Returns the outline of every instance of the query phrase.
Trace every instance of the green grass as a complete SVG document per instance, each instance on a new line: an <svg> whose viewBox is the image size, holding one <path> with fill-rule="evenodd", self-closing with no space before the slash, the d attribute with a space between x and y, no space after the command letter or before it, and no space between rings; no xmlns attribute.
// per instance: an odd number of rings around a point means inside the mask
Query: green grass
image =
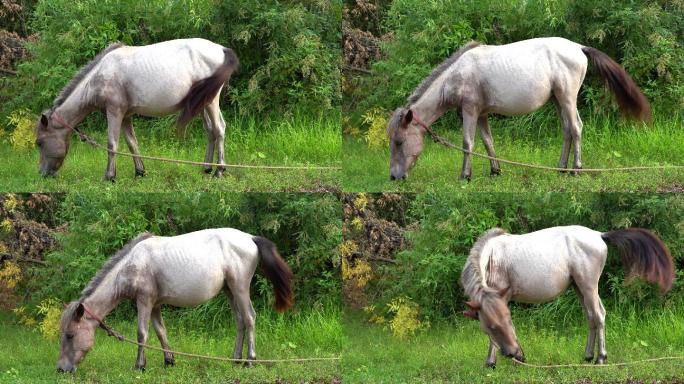
<svg viewBox="0 0 684 384"><path fill-rule="evenodd" d="M257 365L250 369L235 364L177 356L175 367L163 368L163 353L156 351L147 351L147 371L141 372L133 369L137 351L136 347L109 337L101 330L97 331L95 345L75 374L57 374L56 365L59 354L59 342L55 340L46 340L37 332L13 324L13 317L0 311L0 339L2 343L0 350L0 382L25 383L49 382L114 383L256 383L334 382L341 377L339 361L330 361ZM281 316L266 312L257 314L256 339L257 357L264 359L311 357L330 357L339 355L343 342L343 336L339 311L327 309L321 311L311 310L299 313L291 313ZM234 343L235 330L227 310L226 325L211 332L203 328L179 325L172 317L165 319L171 345L174 349L194 353L230 357ZM114 321L110 325L135 340L135 319L128 321ZM158 346L158 341L150 327L150 344Z"/></svg>
<svg viewBox="0 0 684 384"><path fill-rule="evenodd" d="M142 192L183 190L190 191L314 191L339 189L340 170L282 170L228 169L220 180L203 173L201 167L145 160L146 177L135 178L132 158L117 156L117 176L115 184L103 181L107 160L107 152L78 141L74 134L70 151L56 178L41 178L38 173L38 150L15 151L6 141L0 144L0 186L1 191L27 192L110 191ZM338 115L333 113L326 117L290 117L277 121L262 122L254 118L228 118L225 142L225 162L231 164L309 166L339 166L341 141ZM188 128L188 138L176 138L173 118L158 119L134 119L141 154L197 161L203 161L206 147L206 136L197 118ZM103 119L95 117L84 123L83 130L102 144L107 145ZM119 147L122 152L129 152L122 136Z"/></svg>
<svg viewBox="0 0 684 384"><path fill-rule="evenodd" d="M343 150L345 157L342 179L343 190L351 192L364 191L370 192L391 191L417 192L426 190L522 192L531 191L654 191L680 189L684 184L684 170L667 170L586 174L575 177L557 172L534 170L501 163L502 174L497 177L489 176L489 160L473 157L472 179L469 183L459 180L463 156L461 152L433 143L427 136L424 150L406 181L394 182L389 180L389 148L370 150L362 140L346 137L343 141ZM584 123L582 143L582 159L584 168L601 168L649 165L684 165L684 121L676 116L668 120L656 120L652 129L620 122L616 124L610 119L587 119ZM557 118L552 115L534 115L491 121L497 157L540 165L557 166L562 144L562 136ZM462 141L462 129L460 125L448 130L443 125L436 130L455 144L460 145ZM486 153L479 135L476 139L475 152Z"/></svg>
<svg viewBox="0 0 684 384"><path fill-rule="evenodd" d="M345 331L348 336L342 361L342 376L345 383L378 383L489 382L493 383L524 382L584 383L591 382L635 382L661 380L684 379L684 313L668 311L652 316L621 316L608 311L606 328L608 363L625 362L663 356L683 356L682 360L665 361L632 365L622 368L611 367L601 368L541 369L517 366L510 360L498 355L496 369L483 368L489 342L476 322L467 319L459 320L457 324L433 324L429 329L420 331L413 337L403 340L398 339L381 326L367 324L358 313L349 314L345 322ZM588 330L583 320L545 321L541 324L514 311L513 318L519 340L529 363L540 364L562 364L581 363Z"/></svg>

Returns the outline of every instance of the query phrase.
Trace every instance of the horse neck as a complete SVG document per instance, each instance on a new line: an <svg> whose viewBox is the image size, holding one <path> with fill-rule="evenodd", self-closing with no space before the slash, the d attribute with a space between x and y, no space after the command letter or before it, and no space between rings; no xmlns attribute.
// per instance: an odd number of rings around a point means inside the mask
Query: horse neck
<svg viewBox="0 0 684 384"><path fill-rule="evenodd" d="M119 303L124 298L120 295L120 291L116 286L116 278L118 266L108 273L106 277L90 295L81 299L86 304L94 311L94 313L102 319L110 313Z"/></svg>
<svg viewBox="0 0 684 384"><path fill-rule="evenodd" d="M61 104L53 109L72 127L74 127L84 120L87 115L94 110L94 109L87 93L85 84L89 81L89 77L82 80L82 81Z"/></svg>
<svg viewBox="0 0 684 384"><path fill-rule="evenodd" d="M427 125L430 126L446 112L448 108L444 107L432 92L428 91L409 107L418 118Z"/></svg>
<svg viewBox="0 0 684 384"><path fill-rule="evenodd" d="M489 256L489 260L487 264L486 269L481 272L485 274L485 280L487 287L499 290L510 286L508 278L508 260L504 258L498 257L498 252L491 252Z"/></svg>

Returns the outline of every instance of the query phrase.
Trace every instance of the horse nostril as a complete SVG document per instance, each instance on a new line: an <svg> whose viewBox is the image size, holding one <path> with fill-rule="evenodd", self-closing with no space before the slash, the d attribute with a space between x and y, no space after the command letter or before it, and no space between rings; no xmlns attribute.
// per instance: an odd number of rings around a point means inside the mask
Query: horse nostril
<svg viewBox="0 0 684 384"><path fill-rule="evenodd" d="M60 373L64 373L65 371L61 368L57 368L57 372Z"/></svg>
<svg viewBox="0 0 684 384"><path fill-rule="evenodd" d="M390 176L390 180L392 181L396 180L396 177L395 176L391 174Z"/></svg>

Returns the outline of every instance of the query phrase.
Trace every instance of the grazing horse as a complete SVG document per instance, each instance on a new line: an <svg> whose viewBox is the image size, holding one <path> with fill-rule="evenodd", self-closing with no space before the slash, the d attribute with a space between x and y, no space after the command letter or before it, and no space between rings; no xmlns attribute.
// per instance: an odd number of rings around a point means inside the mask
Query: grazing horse
<svg viewBox="0 0 684 384"><path fill-rule="evenodd" d="M176 126L180 133L192 117L203 110L203 119L208 138L205 161L211 163L215 146L218 164L224 164L224 141L225 123L219 108L219 97L221 89L238 67L238 58L232 50L204 39L197 38L173 40L145 46L126 46L120 43L112 44L82 68L55 100L51 109L43 112L36 124L36 143L40 152L40 173L44 176L54 176L68 153L71 134L85 117L95 110L100 110L106 114L108 126L108 148L112 151L117 151L120 132L123 127L126 142L134 158L136 176L144 176L144 169L132 123L132 115L163 116L181 111ZM109 151L105 180L114 180L116 175L115 154ZM225 167L218 166L213 176L220 177ZM205 166L205 172L211 173L211 166Z"/></svg>
<svg viewBox="0 0 684 384"><path fill-rule="evenodd" d="M619 65L603 52L562 38L552 37L531 39L500 46L490 46L472 42L460 49L438 66L418 87L408 99L406 105L395 110L388 124L387 134L390 140L390 179L395 180L405 178L422 151L424 136L430 125L448 110L456 109L461 112L463 120L463 148L472 152L475 132L478 126L488 155L495 157L493 142L488 123L488 114L517 115L530 113L540 108L553 96L560 116L564 140L559 163L559 168L567 168L570 145L573 144L574 154L573 169L581 169L581 134L583 125L577 110L577 96L587 70L587 58L591 59L594 69L606 82L615 95L622 112L650 123L650 105L632 79ZM470 153L465 152L460 179L471 179ZM500 167L496 160L490 160L491 175L499 175Z"/></svg>
<svg viewBox="0 0 684 384"><path fill-rule="evenodd" d="M549 228L522 235L512 235L499 228L491 229L479 238L472 248L461 276L461 283L470 301L465 303L470 309L464 315L480 321L481 329L489 336L490 342L485 367L494 367L496 362L496 345L500 348L503 355L524 362L524 354L518 343L508 304L510 300L527 303L543 303L556 298L572 285L579 297L587 318L589 331L584 357L587 362L594 358L594 344L598 334L598 354L595 362L602 365L607 357L605 342L605 311L598 293L598 284L608 253L606 242L613 244L621 253L623 267L628 278L639 276L650 282L658 283L663 293L670 291L674 278L674 264L668 249L659 238L648 230L637 228L621 229L603 233L581 226L565 226Z"/></svg>
<svg viewBox="0 0 684 384"><path fill-rule="evenodd" d="M291 271L270 240L229 228L203 230L173 237L164 237L143 233L127 244L110 259L95 276L83 291L80 299L68 304L63 312L60 325L61 339L60 355L57 368L59 372L73 372L94 344L95 329L102 324L101 320L126 298L135 302L138 313L138 342L146 343L150 318L163 349L170 349L161 313L161 304L167 304L182 307L190 307L204 303L224 290L230 300L237 327L237 334L233 355L234 359L241 359L245 332L247 336L248 351L247 359L256 360L255 343L255 312L250 299L250 282L260 259L264 274L273 285L276 311L286 311L292 304ZM135 368L143 370L146 364L144 348L139 346ZM165 365L174 365L174 355L169 352L164 352Z"/></svg>

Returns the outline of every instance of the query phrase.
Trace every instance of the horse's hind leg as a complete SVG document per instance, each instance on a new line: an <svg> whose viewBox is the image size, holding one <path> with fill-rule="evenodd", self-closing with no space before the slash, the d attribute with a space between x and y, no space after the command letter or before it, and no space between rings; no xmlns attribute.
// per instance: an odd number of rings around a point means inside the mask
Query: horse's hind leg
<svg viewBox="0 0 684 384"><path fill-rule="evenodd" d="M245 330L247 334L247 344L248 346L247 359L252 360L256 360L255 341L255 326L256 314L252 305L252 303L249 297L249 285L245 289L233 290L233 293L238 309L241 313ZM246 362L245 366L250 366L252 365Z"/></svg>
<svg viewBox="0 0 684 384"><path fill-rule="evenodd" d="M163 322L161 311L161 306L159 305L153 308L151 314L151 318L153 327L160 342L162 348L166 350L170 349L166 332L165 326ZM176 363L173 355L173 353L164 351L164 360L165 366L172 366Z"/></svg>
<svg viewBox="0 0 684 384"><path fill-rule="evenodd" d="M563 129L564 141L563 147L559 164L559 168L567 168L567 164L570 146L572 140L574 154L573 169L582 169L581 152L581 137L583 124L579 116L576 105L577 92L560 91L553 91L558 104L557 105L560 112L560 116ZM571 174L576 175L577 171Z"/></svg>
<svg viewBox="0 0 684 384"><path fill-rule="evenodd" d="M215 98L206 108L213 127L214 137L216 141L217 159L217 164L225 164L224 159L224 150L225 122L219 107L219 100L220 90ZM214 177L221 177L225 169L225 167L218 165L214 174Z"/></svg>
<svg viewBox="0 0 684 384"><path fill-rule="evenodd" d="M206 108L203 111L203 121L208 140L205 157L205 163L213 163L213 156L216 139L214 135L214 128L210 119L209 114ZM208 174L212 172L212 165L204 165L204 172Z"/></svg>
<svg viewBox="0 0 684 384"><path fill-rule="evenodd" d="M493 144L493 140L488 122L488 118L486 114L482 115L478 118L478 124L480 132L481 137L485 146L488 155L492 157L496 157ZM490 159L490 175L500 175L500 168L499 164L497 160Z"/></svg>
<svg viewBox="0 0 684 384"><path fill-rule="evenodd" d="M584 360L588 362L592 361L594 357L594 351L596 332L595 328L593 326L593 314L590 313L585 304L584 297L582 293L579 289L576 284L573 283L573 287L580 300L587 318L589 331L588 332L587 340L585 348Z"/></svg>
<svg viewBox="0 0 684 384"><path fill-rule="evenodd" d="M243 317L241 312L236 301L229 288L226 285L225 291L231 303L231 308L236 324L236 337L234 349L232 357L235 359L242 359L242 351L244 343L244 337L245 329Z"/></svg>
<svg viewBox="0 0 684 384"><path fill-rule="evenodd" d="M585 359L589 359L588 362L593 357L593 353L595 338L598 334L598 354L596 358L596 364L603 364L607 357L607 352L605 346L605 310L598 294L598 281L593 284L589 284L585 286L578 284L578 290L580 291L589 327L589 332L585 354Z"/></svg>
<svg viewBox="0 0 684 384"><path fill-rule="evenodd" d="M122 122L122 126L124 130L125 139L130 151L134 156L133 158L135 167L136 176L142 177L145 173L144 166L142 160L139 156L140 155L137 140L132 123L132 118L129 116L124 118Z"/></svg>
<svg viewBox="0 0 684 384"><path fill-rule="evenodd" d="M490 337L490 340L487 358L484 364L485 368L495 368L496 366L496 346Z"/></svg>

